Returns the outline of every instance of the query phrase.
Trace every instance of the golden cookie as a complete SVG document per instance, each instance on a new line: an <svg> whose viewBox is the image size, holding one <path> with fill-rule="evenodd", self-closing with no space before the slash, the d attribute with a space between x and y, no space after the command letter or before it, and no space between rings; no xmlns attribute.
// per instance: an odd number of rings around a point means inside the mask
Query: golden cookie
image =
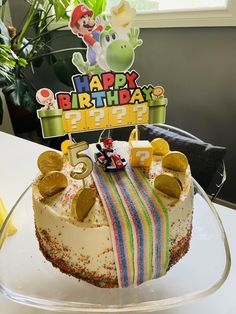
<svg viewBox="0 0 236 314"><path fill-rule="evenodd" d="M68 140L64 140L61 144L61 150L64 155L67 155L68 153L68 148L69 146L74 144L74 143L67 139Z"/></svg>
<svg viewBox="0 0 236 314"><path fill-rule="evenodd" d="M46 174L52 171L59 171L62 169L63 165L63 161L62 157L59 153L52 151L47 151L43 153L38 157L37 165L38 163L38 167L43 174Z"/></svg>
<svg viewBox="0 0 236 314"><path fill-rule="evenodd" d="M137 131L135 127L131 132L129 138L128 142L131 143L129 142L134 141L138 138L136 137Z"/></svg>
<svg viewBox="0 0 236 314"><path fill-rule="evenodd" d="M168 153L169 153L170 149L168 142L162 138L157 138L152 141L151 140L151 144L153 147L153 154L156 155L164 156L165 155Z"/></svg>
<svg viewBox="0 0 236 314"><path fill-rule="evenodd" d="M83 188L79 190L73 199L72 204L72 215L79 221L83 221L86 216L95 203L96 199L96 193L95 189L87 188Z"/></svg>
<svg viewBox="0 0 236 314"><path fill-rule="evenodd" d="M38 184L38 188L40 193L43 197L49 197L54 195L60 192L66 188L68 184L67 178L66 177L63 173L55 171L51 172L50 172L43 177L39 182Z"/></svg>
<svg viewBox="0 0 236 314"><path fill-rule="evenodd" d="M130 143L132 141L136 141L136 136L137 130L135 129L133 129L130 133L128 142Z"/></svg>
<svg viewBox="0 0 236 314"><path fill-rule="evenodd" d="M162 166L169 169L182 172L186 171L186 170L188 166L188 160L186 156L182 153L177 151L174 151L170 152L162 158Z"/></svg>
<svg viewBox="0 0 236 314"><path fill-rule="evenodd" d="M154 183L155 188L168 195L179 199L182 191L182 187L181 183L173 174L167 173L163 173L155 178Z"/></svg>

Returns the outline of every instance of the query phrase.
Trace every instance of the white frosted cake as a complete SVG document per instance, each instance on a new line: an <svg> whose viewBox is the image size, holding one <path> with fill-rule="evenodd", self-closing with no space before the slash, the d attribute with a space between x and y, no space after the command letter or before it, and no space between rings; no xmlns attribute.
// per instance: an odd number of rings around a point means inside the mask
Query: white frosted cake
<svg viewBox="0 0 236 314"><path fill-rule="evenodd" d="M111 220L107 215L107 211L104 204L104 199L96 185L95 176L91 175L86 178L84 182L71 177L72 168L66 156L62 156L62 166L60 172L66 176L67 180L66 188L52 196L46 197L41 194L38 187L45 174L40 174L33 184L33 204L36 233L40 249L47 260L64 273L86 281L100 287L110 287L126 286L120 284L119 274L120 270L112 229ZM138 285L147 279L153 279L163 275L187 253L190 243L192 227L193 201L193 187L190 169L188 165L185 171L178 171L163 166L161 158L154 155L151 166L141 168L150 185L158 196L161 207L166 209L166 230L167 237L165 246L161 248L163 256L167 256L165 262L165 273L146 275L144 270L143 281L138 281ZM94 189L96 198L95 203L81 222L72 215L72 202L77 192L84 187L83 183L86 187ZM178 197L170 196L166 189L155 183L155 178L164 173L177 179L181 187L181 192ZM115 142L114 145L126 160L130 160L130 145L126 142ZM89 148L95 152L95 143ZM125 173L126 169L122 169L119 173ZM144 252L148 245L144 243ZM141 267L138 260L136 267ZM108 191L114 187L107 186ZM152 259L155 259L153 251ZM152 208L154 213L156 208ZM123 248L125 252L128 248ZM110 172L109 176L114 175Z"/></svg>

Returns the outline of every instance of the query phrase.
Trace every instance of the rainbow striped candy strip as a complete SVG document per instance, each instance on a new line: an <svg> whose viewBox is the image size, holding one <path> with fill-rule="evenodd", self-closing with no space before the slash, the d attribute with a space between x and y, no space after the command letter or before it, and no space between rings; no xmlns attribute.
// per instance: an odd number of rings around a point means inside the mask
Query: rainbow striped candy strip
<svg viewBox="0 0 236 314"><path fill-rule="evenodd" d="M168 213L154 189L140 168L131 168L128 164L124 171L110 172L106 172L99 166L95 164L92 175L105 209L110 227L119 285L121 287L135 286L140 284L147 280L157 278L165 274L169 261L168 236Z"/></svg>

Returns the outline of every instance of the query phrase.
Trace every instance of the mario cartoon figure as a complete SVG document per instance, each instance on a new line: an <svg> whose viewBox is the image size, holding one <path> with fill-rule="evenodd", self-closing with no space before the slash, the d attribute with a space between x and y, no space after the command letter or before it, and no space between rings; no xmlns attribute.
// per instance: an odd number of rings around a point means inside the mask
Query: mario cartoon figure
<svg viewBox="0 0 236 314"><path fill-rule="evenodd" d="M86 5L82 3L75 7L72 13L69 25L73 34L77 35L78 37L82 37L88 48L87 57L91 66L97 64L97 60L101 52L101 48L99 42L100 33L104 30L102 25L97 25L93 17L93 11L89 9Z"/></svg>
<svg viewBox="0 0 236 314"><path fill-rule="evenodd" d="M97 163L103 166L104 171L123 169L127 164L126 160L119 155L114 149L113 144L113 139L111 138L107 138L103 140L103 148L99 143L95 145L98 148L99 152L95 154L95 159Z"/></svg>
<svg viewBox="0 0 236 314"><path fill-rule="evenodd" d="M114 151L113 146L113 139L111 138L107 138L103 140L103 144L104 148L103 147L103 152L108 158L112 158L110 157L112 156Z"/></svg>

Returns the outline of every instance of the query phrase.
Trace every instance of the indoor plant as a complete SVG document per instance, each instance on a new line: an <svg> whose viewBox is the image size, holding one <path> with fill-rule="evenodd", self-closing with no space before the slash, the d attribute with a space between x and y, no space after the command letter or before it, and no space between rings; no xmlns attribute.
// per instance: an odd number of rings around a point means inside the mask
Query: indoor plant
<svg viewBox="0 0 236 314"><path fill-rule="evenodd" d="M69 10L71 5L75 6L82 1L93 10L95 16L100 14L106 9L106 0L85 0L81 1L75 0L49 0L45 1L41 0L26 0L27 4L27 11L21 29L17 29L10 25L4 24L4 10L8 0L3 0L0 6L1 11L0 28L0 86L5 96L8 106L10 112L12 108L16 109L20 108L35 115L36 107L35 94L36 90L27 75L27 68L38 67L44 58L55 68L58 78L63 78L60 72L65 72L65 67L68 67L68 70L72 68L70 60L63 60L59 57L61 52L81 49L77 47L68 49L62 49L57 51L53 50L52 45L53 37L51 35L64 26L57 26L51 29L52 22L55 26L55 21L64 20L66 24L69 19ZM3 117L2 103L0 99L0 125Z"/></svg>

